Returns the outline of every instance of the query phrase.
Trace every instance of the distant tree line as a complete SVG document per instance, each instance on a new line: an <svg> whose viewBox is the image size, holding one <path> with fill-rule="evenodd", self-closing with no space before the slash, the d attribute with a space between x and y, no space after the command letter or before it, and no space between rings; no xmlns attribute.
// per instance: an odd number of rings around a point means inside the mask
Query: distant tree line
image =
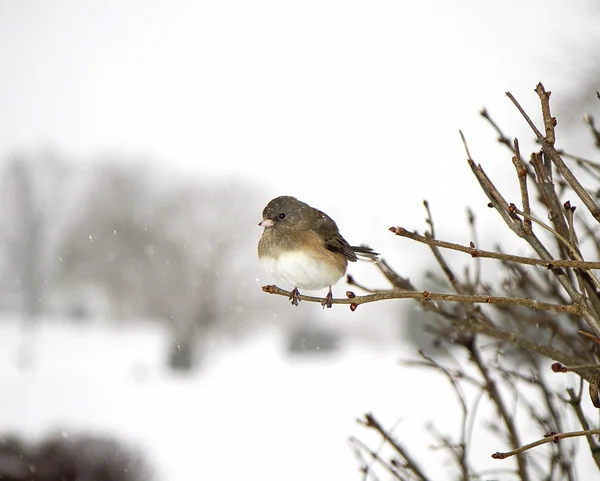
<svg viewBox="0 0 600 481"><path fill-rule="evenodd" d="M260 296L249 280L248 269L254 258L254 243L250 241L258 214L251 210L254 202L260 202L250 185L236 180L216 179L182 182L168 176L163 178L143 163L116 158L84 164L70 161L54 151L14 156L0 164L0 309L21 312L25 323L34 323L42 314L87 318L104 317L114 319L146 318L164 320L173 330L171 366L186 369L193 366L194 344L213 327L243 323Z"/></svg>

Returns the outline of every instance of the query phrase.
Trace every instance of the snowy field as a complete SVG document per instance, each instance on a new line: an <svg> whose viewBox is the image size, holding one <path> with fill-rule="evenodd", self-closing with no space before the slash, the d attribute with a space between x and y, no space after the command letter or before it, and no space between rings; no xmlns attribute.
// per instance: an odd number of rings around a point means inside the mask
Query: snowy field
<svg viewBox="0 0 600 481"><path fill-rule="evenodd" d="M191 376L174 375L163 367L168 348L166 331L146 324L134 326L91 326L52 321L44 323L33 337L34 367L21 373L15 365L16 354L22 340L21 330L16 322L2 322L0 328L2 386L11 395L2 397L0 424L4 433L15 432L33 440L58 431L64 433L93 432L112 435L142 448L161 481L183 481L201 473L203 478L228 480L245 478L251 473L265 480L280 479L283 472L287 480L326 479L359 479L358 465L347 442L350 433L368 440L370 436L353 421L365 412L372 411L391 424L402 416L402 431L418 430L420 424L415 413L431 411L424 398L407 398L404 387L422 383L426 391L426 379L416 371L397 367L398 351L350 348L339 354L311 357L290 358L283 348L283 341L275 332L265 333L241 344L224 345L212 349L203 367Z"/></svg>
<svg viewBox="0 0 600 481"><path fill-rule="evenodd" d="M98 433L112 436L141 449L160 481L181 481L193 479L232 480L236 479L287 480L357 480L362 478L347 438L353 434L376 448L380 442L354 420L370 411L388 426L397 425L395 432L426 464L428 471L440 479L448 479L443 455L429 451L431 441L423 425L432 419L441 432L455 432L458 410L444 381L430 373L398 366L398 358L414 357L414 353L391 344L388 348L351 345L332 355L289 357L277 331L264 331L240 343L223 343L212 347L203 366L193 375L176 375L163 368L168 346L167 331L147 323L127 326L78 324L48 320L28 339L33 351L33 366L24 372L16 369L15 358L23 337L19 324L10 320L0 323L0 373L3 390L0 412L1 433L16 433L32 441L50 434ZM502 446L496 441L478 442L475 435L471 456L485 458ZM502 468L513 467L509 460ZM490 459L492 467L501 467Z"/></svg>

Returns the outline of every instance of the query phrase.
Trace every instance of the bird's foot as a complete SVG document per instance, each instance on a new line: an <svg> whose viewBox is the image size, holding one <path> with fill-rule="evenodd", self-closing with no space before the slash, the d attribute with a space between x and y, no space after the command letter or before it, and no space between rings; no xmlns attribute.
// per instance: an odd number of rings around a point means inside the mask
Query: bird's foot
<svg viewBox="0 0 600 481"><path fill-rule="evenodd" d="M329 291L324 299L321 304L324 307L322 308L328 307L326 308L331 308L333 304L333 297L331 287L330 285L329 290Z"/></svg>
<svg viewBox="0 0 600 481"><path fill-rule="evenodd" d="M297 287L293 289L290 294L289 299L290 300L292 305L297 306L298 306L300 300L300 293Z"/></svg>

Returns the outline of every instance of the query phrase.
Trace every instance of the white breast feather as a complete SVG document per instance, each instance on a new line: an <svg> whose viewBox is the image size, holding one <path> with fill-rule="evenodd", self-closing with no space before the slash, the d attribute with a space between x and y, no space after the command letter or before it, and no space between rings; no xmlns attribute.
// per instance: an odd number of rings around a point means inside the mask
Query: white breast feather
<svg viewBox="0 0 600 481"><path fill-rule="evenodd" d="M288 286L311 290L321 289L334 284L342 277L344 273L336 269L328 269L324 264L314 257L298 252L290 252L280 255L277 259L269 257L262 257L261 261L264 267L269 273Z"/></svg>

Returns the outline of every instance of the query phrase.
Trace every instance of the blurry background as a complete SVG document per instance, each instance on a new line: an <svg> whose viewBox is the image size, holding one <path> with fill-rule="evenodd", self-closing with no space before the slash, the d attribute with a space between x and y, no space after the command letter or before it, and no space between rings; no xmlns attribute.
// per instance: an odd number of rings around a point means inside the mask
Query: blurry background
<svg viewBox="0 0 600 481"><path fill-rule="evenodd" d="M491 248L503 233L485 223L494 218L468 169L457 129L465 131L473 155L504 190L516 192L510 160L478 113L484 105L510 136L519 135L523 152L533 147L524 121L503 94L509 89L530 113L538 112L534 85L541 80L550 91L563 145L581 156L593 146L589 138L576 136L566 123L578 125L598 89L599 14L595 2L525 1L282 1L20 1L0 0L0 375L4 393L0 400L0 436L15 435L21 452L51 436L65 443L74 436L97 435L96 451L120 444L131 447L132 457L161 480L233 479L251 474L267 479L357 479L358 467L346 442L357 416L373 409L415 438L414 450L426 452L428 442L419 436L427 419L452 427L452 416L435 409L427 374L398 368L396 359L412 355L426 340L413 327L423 316L407 301L362 306L354 313L340 307L325 311L307 302L293 309L284 298L263 295L259 286L273 282L255 260L262 208L273 196L292 195L330 214L350 243L368 243L419 286L432 262L428 249L394 237L387 230L391 224L424 230L423 198L430 200L440 238L468 244L465 208L471 206L479 218L481 248ZM373 287L387 287L372 265L360 264L349 268L356 280ZM403 385L420 382L424 396L408 400ZM347 288L341 280L333 292L340 296Z"/></svg>

